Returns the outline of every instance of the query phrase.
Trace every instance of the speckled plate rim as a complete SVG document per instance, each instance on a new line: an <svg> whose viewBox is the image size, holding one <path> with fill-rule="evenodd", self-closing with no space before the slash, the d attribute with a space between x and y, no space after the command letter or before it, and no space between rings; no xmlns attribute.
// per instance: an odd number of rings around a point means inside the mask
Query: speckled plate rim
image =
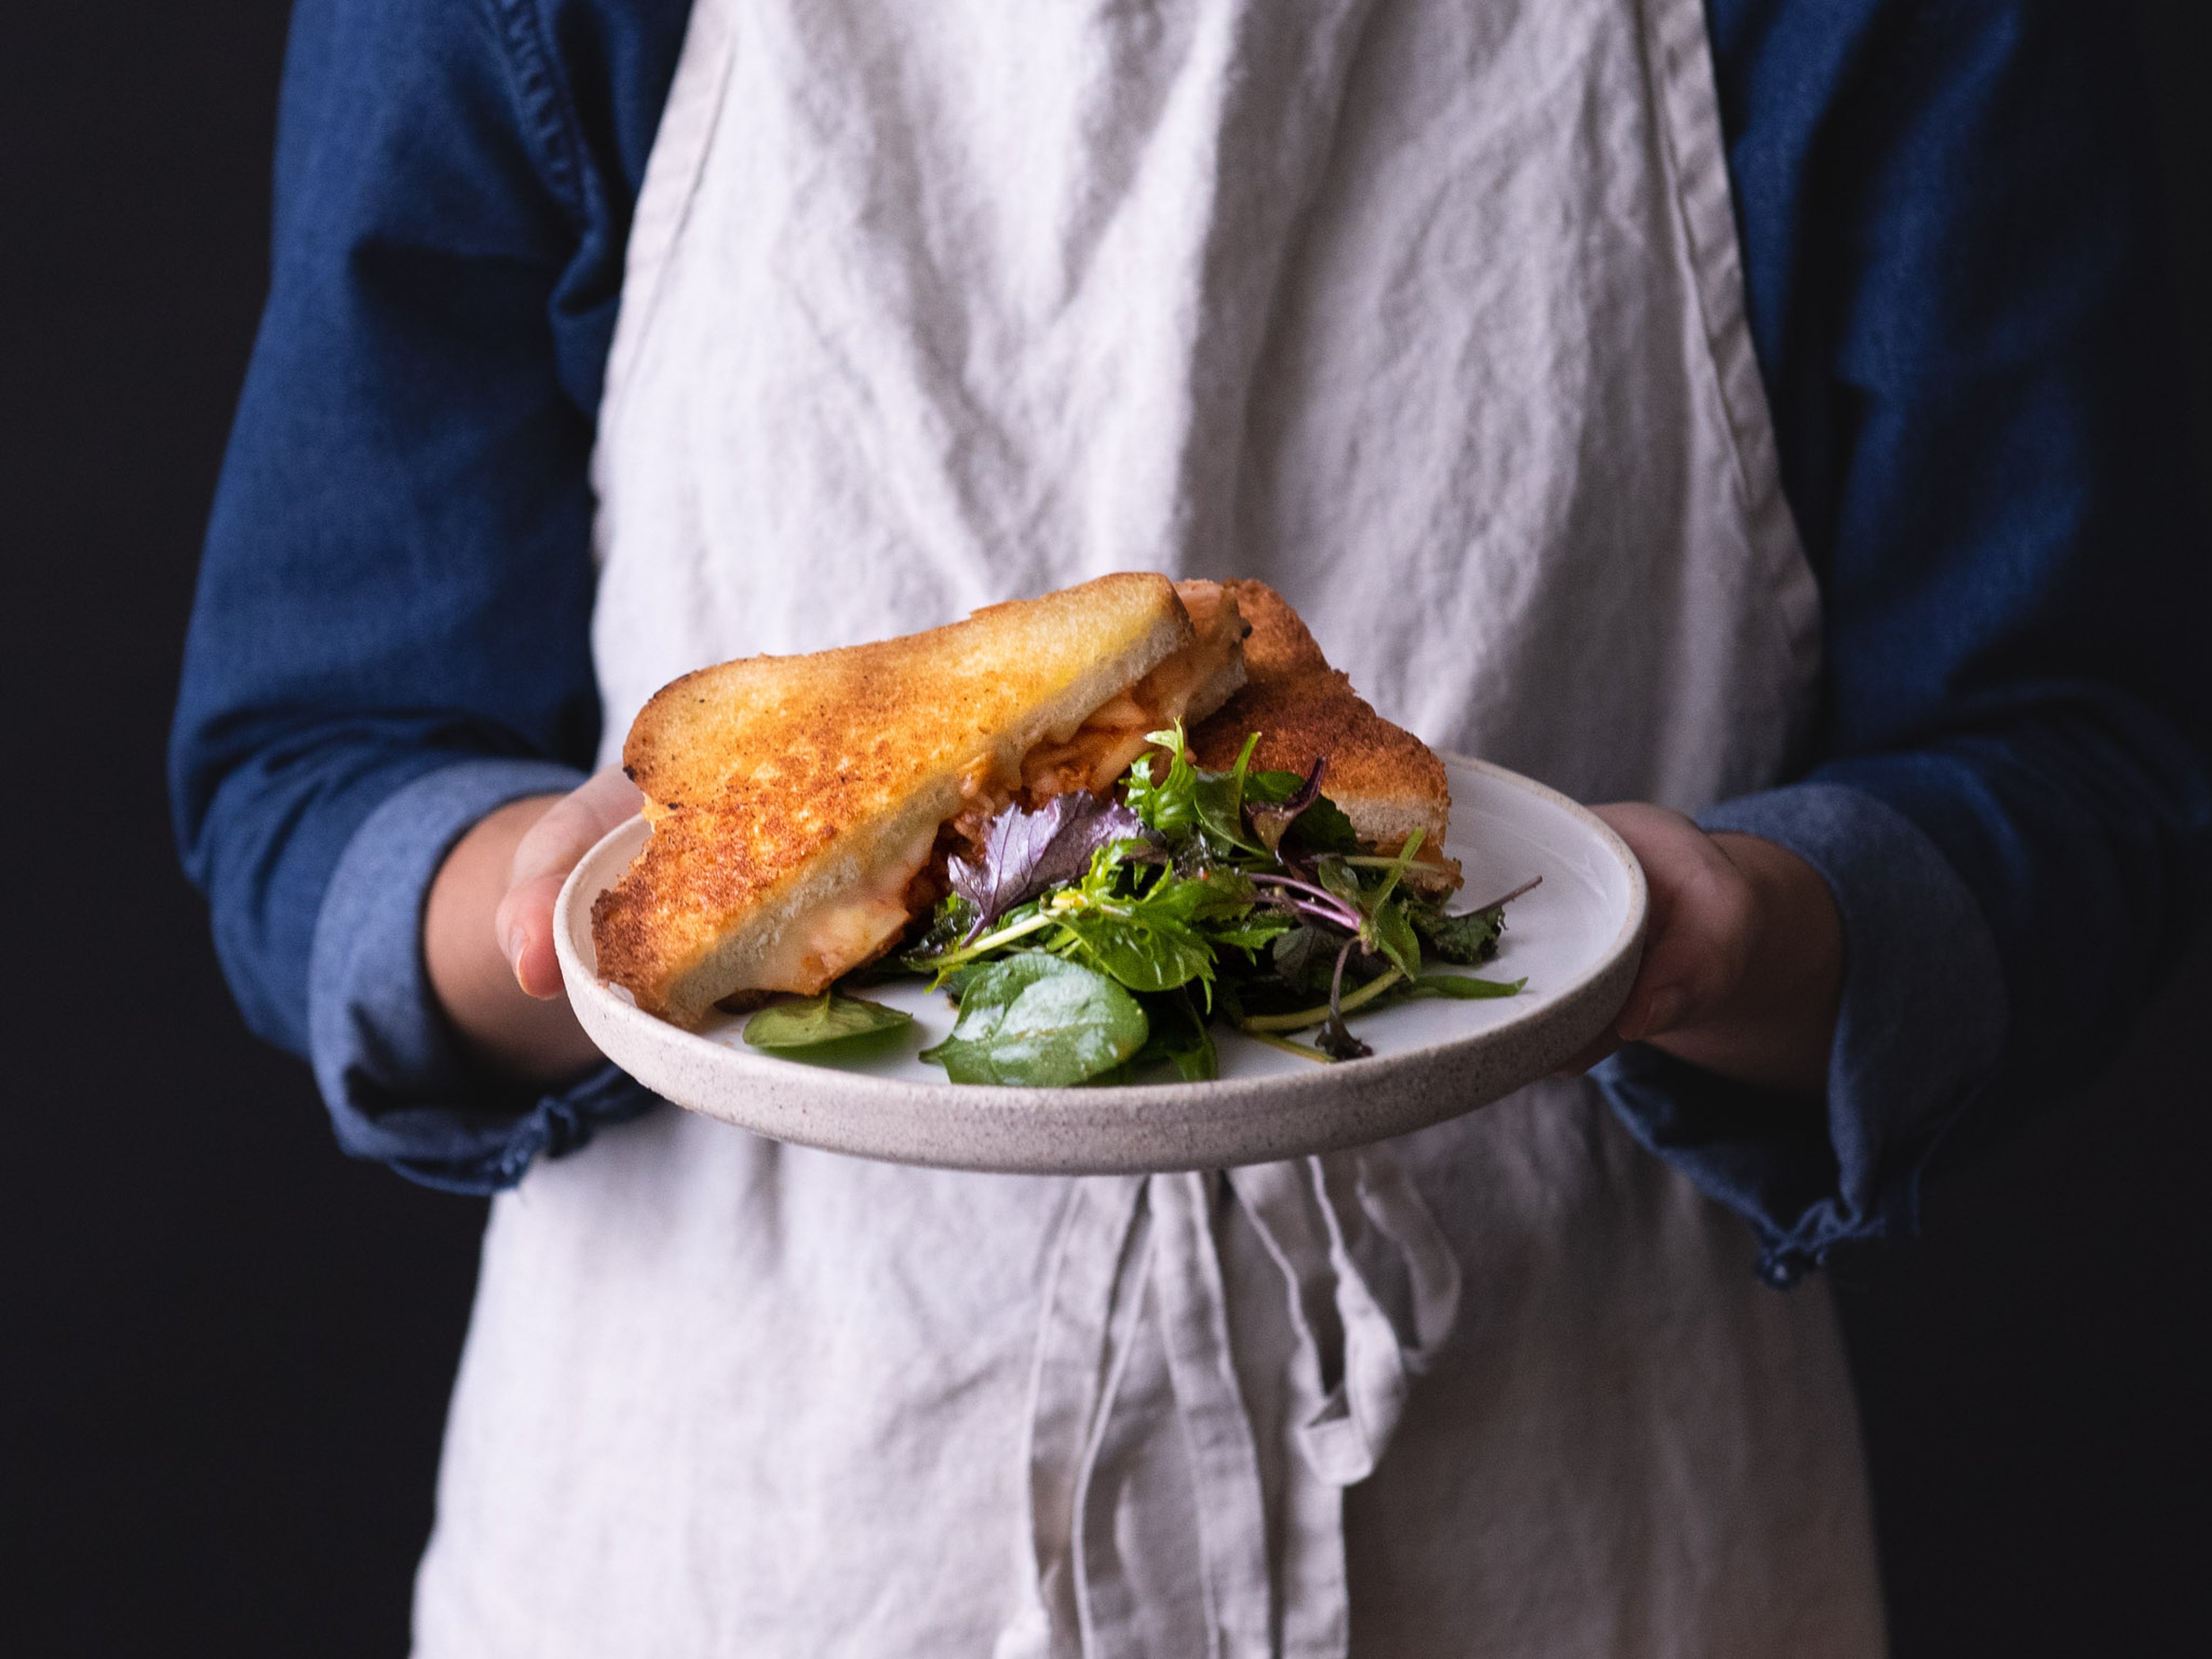
<svg viewBox="0 0 2212 1659"><path fill-rule="evenodd" d="M600 981L578 946L589 947L590 902L625 868L647 833L641 817L617 827L578 863L556 900L555 944L573 1009L599 1048L643 1085L678 1105L775 1139L886 1161L976 1170L1072 1174L1129 1173L1231 1167L1340 1149L1418 1130L1477 1109L1548 1074L1597 1036L1624 1004L1641 958L1649 896L1643 872L1626 844L1589 810L1548 787L1488 763L1445 753L1448 771L1465 771L1531 796L1571 817L1620 866L1626 890L1615 935L1578 975L1546 993L1525 1012L1467 1036L1288 1074L1073 1089L964 1086L854 1073L725 1045L658 1019Z"/></svg>

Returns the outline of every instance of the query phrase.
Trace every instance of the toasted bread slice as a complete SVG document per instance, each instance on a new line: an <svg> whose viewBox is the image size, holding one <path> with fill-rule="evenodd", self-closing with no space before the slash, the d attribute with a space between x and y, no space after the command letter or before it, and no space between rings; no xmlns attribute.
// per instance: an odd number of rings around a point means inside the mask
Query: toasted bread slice
<svg viewBox="0 0 2212 1659"><path fill-rule="evenodd" d="M1242 682L1236 605L1193 588L1212 625L1202 635L1167 577L1114 574L1039 599L989 606L961 623L902 638L800 657L754 657L700 671L664 687L641 712L624 744L625 769L644 793L653 836L627 872L593 904L600 976L628 989L641 1007L688 1027L734 992L817 990L895 943L916 908L915 887L945 826L964 818L973 829L1019 791L1036 794L1110 782L1160 722L1209 713Z"/></svg>
<svg viewBox="0 0 2212 1659"><path fill-rule="evenodd" d="M1395 853L1417 828L1424 832L1421 861L1435 867L1421 872L1431 884L1443 876L1457 885L1457 871L1443 853L1451 797L1443 765L1420 739L1382 718L1353 690L1346 676L1329 665L1310 632L1281 594L1257 580L1233 580L1222 585L1250 629L1243 647L1247 684L1214 714L1189 730L1188 741L1199 765L1218 770L1231 767L1249 733L1261 733L1252 764L1256 769L1309 774L1318 757L1328 759L1323 793L1346 812L1363 843Z"/></svg>

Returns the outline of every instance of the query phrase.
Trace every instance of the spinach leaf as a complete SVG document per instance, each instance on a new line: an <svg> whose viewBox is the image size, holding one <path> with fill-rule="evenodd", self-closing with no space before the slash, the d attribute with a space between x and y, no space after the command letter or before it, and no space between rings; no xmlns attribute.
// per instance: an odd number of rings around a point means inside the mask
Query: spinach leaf
<svg viewBox="0 0 2212 1659"><path fill-rule="evenodd" d="M1433 973L1419 976L1406 994L1410 998L1432 997L1455 1000L1487 1000L1514 996L1524 988L1527 981L1525 977L1507 983L1454 974Z"/></svg>
<svg viewBox="0 0 2212 1659"><path fill-rule="evenodd" d="M1023 951L988 965L969 981L954 1030L945 1042L922 1052L921 1058L942 1065L955 1083L1062 1086L1084 1081L1112 1069L1135 1054L1146 1041L1149 1026L1143 1011L1127 992L1102 973L1047 952Z"/></svg>
<svg viewBox="0 0 2212 1659"><path fill-rule="evenodd" d="M842 994L832 989L814 997L771 1005L753 1015L744 1029L743 1038L750 1046L775 1051L804 1048L906 1027L911 1024L912 1015L870 1001Z"/></svg>

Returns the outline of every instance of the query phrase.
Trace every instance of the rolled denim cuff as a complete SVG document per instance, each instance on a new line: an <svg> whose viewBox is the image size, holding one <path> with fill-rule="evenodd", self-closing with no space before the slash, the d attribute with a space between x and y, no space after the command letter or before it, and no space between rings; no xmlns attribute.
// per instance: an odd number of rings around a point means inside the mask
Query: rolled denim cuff
<svg viewBox="0 0 2212 1659"><path fill-rule="evenodd" d="M574 769L549 763L490 758L461 762L417 778L389 798L361 825L343 853L318 915L310 960L308 994L310 1059L341 1146L351 1155L382 1162L421 1183L458 1192L487 1193L515 1184L537 1156L559 1157L584 1145L597 1127L632 1118L651 1107L653 1097L611 1064L554 1091L490 1078L464 1054L430 986L421 944L422 916L432 879L452 845L488 811L526 795L569 791L583 780Z"/></svg>
<svg viewBox="0 0 2212 1659"><path fill-rule="evenodd" d="M1771 1284L1789 1285L1840 1248L1911 1231L1916 1224L1919 1177L1937 1140L1996 1065L2009 1017L1999 959L1990 929L1969 890L1933 842L1906 817L1875 797L1840 785L1808 782L1723 803L1700 819L1705 830L1753 835L1791 849L1822 875L1841 914L1845 952L1841 1006L1823 1099L1814 1099L1732 1082L1642 1045L1628 1045L1594 1074L1617 1113L1644 1145L1751 1224L1760 1246L1757 1271Z"/></svg>

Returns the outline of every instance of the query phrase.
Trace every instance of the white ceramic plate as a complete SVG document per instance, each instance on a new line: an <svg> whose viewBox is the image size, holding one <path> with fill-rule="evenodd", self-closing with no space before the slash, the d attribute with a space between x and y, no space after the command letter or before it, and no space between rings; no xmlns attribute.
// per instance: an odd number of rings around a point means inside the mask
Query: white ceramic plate
<svg viewBox="0 0 2212 1659"><path fill-rule="evenodd" d="M1445 756L1454 804L1447 851L1462 862L1468 883L1453 908L1485 902L1540 874L1542 884L1510 906L1500 952L1481 976L1528 981L1518 997L1483 1001L1419 1000L1352 1017L1353 1030L1376 1051L1367 1060L1323 1066L1217 1028L1222 1075L1218 1081L1051 1090L956 1085L916 1054L950 1033L957 1011L916 979L873 985L863 994L915 1015L904 1040L826 1061L773 1055L743 1043L744 1017L718 1015L694 1033L647 1014L599 981L589 917L593 899L620 876L650 833L641 817L613 830L579 865L559 895L556 946L573 1007L599 1048L642 1084L675 1103L777 1139L897 1162L987 1170L1096 1173L1228 1167L1335 1149L1413 1131L1477 1108L1549 1073L1602 1030L1624 1002L1640 957L1647 905L1644 875L1624 844L1594 815L1546 787L1486 763Z"/></svg>

